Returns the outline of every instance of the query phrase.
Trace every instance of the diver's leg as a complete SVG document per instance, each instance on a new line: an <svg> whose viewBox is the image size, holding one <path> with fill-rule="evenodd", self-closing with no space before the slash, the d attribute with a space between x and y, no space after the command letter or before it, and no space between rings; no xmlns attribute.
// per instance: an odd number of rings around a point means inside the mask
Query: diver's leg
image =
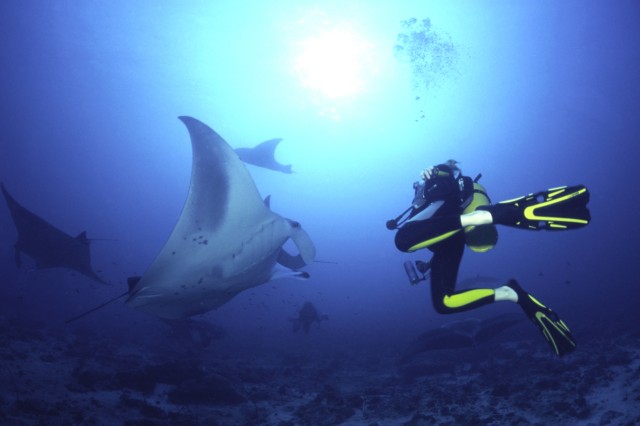
<svg viewBox="0 0 640 426"><path fill-rule="evenodd" d="M536 324L556 355L562 356L575 350L576 343L569 329L556 313L521 288L515 280L511 280L504 286L495 289L485 288L464 290L459 292L455 291L458 271L465 245L464 233L458 232L453 232L429 248L435 253L430 262L431 268L431 289L433 306L439 314L446 314L462 312L477 308L494 302L507 301L518 303L531 321ZM453 226L456 222L450 218L458 219L461 226L492 224L491 216L487 217L484 210L460 216L452 215L429 219L429 223L436 225L444 223ZM425 245L415 248L417 240L411 240L411 234L396 236L396 244L402 251L410 251L431 245ZM414 230L420 230L417 226ZM423 233L420 237L425 238Z"/></svg>
<svg viewBox="0 0 640 426"><path fill-rule="evenodd" d="M448 314L462 312L479 307L494 301L494 289L475 289L459 292L455 291L459 266L461 261L465 245L465 238L463 233L459 233L440 243L434 249L434 255L431 260L431 288L432 300L435 310L441 314Z"/></svg>
<svg viewBox="0 0 640 426"><path fill-rule="evenodd" d="M589 224L591 217L590 211L587 207L590 197L588 189L582 185L558 187L495 204L479 206L477 211L486 211L490 213L492 223L496 224L533 230L545 230L554 231L569 230L583 227Z"/></svg>
<svg viewBox="0 0 640 426"><path fill-rule="evenodd" d="M431 261L431 290L434 307L439 314L447 314L463 312L498 301L508 301L517 302L518 297L516 292L509 286L504 286L496 289L486 288L469 289L457 292L455 290L458 272L465 245L465 238L463 233L459 233L446 240L441 242L433 249L434 255Z"/></svg>
<svg viewBox="0 0 640 426"><path fill-rule="evenodd" d="M431 246L445 240L458 233L462 228L459 215L446 215L431 218L420 221L408 222L396 232L395 241L396 246L400 251L407 252L412 252L419 249Z"/></svg>
<svg viewBox="0 0 640 426"><path fill-rule="evenodd" d="M494 223L491 213L485 210L475 210L473 212L461 215L460 217L461 227L474 226L488 225Z"/></svg>
<svg viewBox="0 0 640 426"><path fill-rule="evenodd" d="M492 218L490 213L486 211L474 211L474 212L462 215L456 214L447 214L429 218L425 220L409 222L399 229L395 237L395 242L396 246L400 251L407 252L412 252L422 248L430 247L443 241L459 233L464 227L473 226L487 225L492 223Z"/></svg>
<svg viewBox="0 0 640 426"><path fill-rule="evenodd" d="M450 206L442 211L438 211L439 216L420 221L406 223L396 234L396 245L399 250L406 252L411 252L423 248L432 246L456 234L465 227L495 224L532 229L562 230L582 227L590 222L590 213L586 207L589 197L588 191L582 186L547 191L544 200L536 204L536 194L511 202L503 202L495 205L481 206L473 212L461 215L451 212ZM559 211L546 211L552 207ZM540 215L535 214L539 210Z"/></svg>

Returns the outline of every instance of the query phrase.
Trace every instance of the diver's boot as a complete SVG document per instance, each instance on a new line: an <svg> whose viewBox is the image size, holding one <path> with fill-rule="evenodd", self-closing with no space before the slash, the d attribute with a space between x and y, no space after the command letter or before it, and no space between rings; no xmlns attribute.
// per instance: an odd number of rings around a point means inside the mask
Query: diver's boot
<svg viewBox="0 0 640 426"><path fill-rule="evenodd" d="M576 347L576 343L571 334L570 330L554 311L547 307L521 288L517 281L511 279L506 285L511 288L517 293L518 297L517 303L521 306L526 315L537 325L545 338L556 355L561 356L565 355L574 351Z"/></svg>

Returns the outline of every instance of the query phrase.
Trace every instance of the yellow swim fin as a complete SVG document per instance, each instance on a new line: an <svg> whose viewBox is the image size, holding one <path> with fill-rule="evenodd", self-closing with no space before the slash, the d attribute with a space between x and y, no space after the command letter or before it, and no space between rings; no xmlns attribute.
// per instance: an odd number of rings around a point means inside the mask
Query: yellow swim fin
<svg viewBox="0 0 640 426"><path fill-rule="evenodd" d="M511 200L504 201L494 205L480 206L477 210L486 210L490 212L493 218L493 223L508 226L536 230L563 230L579 228L587 225L591 219L590 213L587 207L590 195L588 190L584 185L569 186L555 188L531 194Z"/></svg>
<svg viewBox="0 0 640 426"><path fill-rule="evenodd" d="M553 351L556 355L561 356L571 353L576 349L577 345L568 327L559 317L557 313L551 310L521 288L517 281L512 279L506 285L512 288L518 295L518 303L532 322L537 325Z"/></svg>

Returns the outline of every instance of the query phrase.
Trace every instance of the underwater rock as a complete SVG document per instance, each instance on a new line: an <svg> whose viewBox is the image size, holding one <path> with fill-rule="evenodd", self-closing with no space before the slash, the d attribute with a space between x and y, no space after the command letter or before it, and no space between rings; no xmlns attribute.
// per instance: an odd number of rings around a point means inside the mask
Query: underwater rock
<svg viewBox="0 0 640 426"><path fill-rule="evenodd" d="M616 423L615 419L620 419L620 417L623 417L623 414L617 411L613 410L609 410L607 411L601 415L600 420L600 425L607 425Z"/></svg>
<svg viewBox="0 0 640 426"><path fill-rule="evenodd" d="M160 419L165 417L166 415L165 411L157 407L150 404L144 400L130 397L127 393L123 393L119 399L121 407L129 408L133 408L139 411L141 415L145 417L156 418Z"/></svg>
<svg viewBox="0 0 640 426"><path fill-rule="evenodd" d="M150 394L155 390L156 382L152 376L145 371L135 370L128 370L126 371L121 371L116 373L115 388L125 388L139 391L145 394Z"/></svg>
<svg viewBox="0 0 640 426"><path fill-rule="evenodd" d="M150 366L145 369L146 373L156 382L165 384L174 385L190 380L196 379L202 376L203 372L199 367L192 364L186 364L183 362L176 362L174 361Z"/></svg>
<svg viewBox="0 0 640 426"><path fill-rule="evenodd" d="M269 382L274 380L277 378L278 374L276 370L271 368L257 367L252 367L248 368L244 368L238 372L238 376L241 381L245 383L258 384Z"/></svg>
<svg viewBox="0 0 640 426"><path fill-rule="evenodd" d="M47 363L52 363L56 362L56 358L52 355L50 354L44 354L40 356L40 360Z"/></svg>
<svg viewBox="0 0 640 426"><path fill-rule="evenodd" d="M168 398L171 403L176 404L210 404L233 405L245 402L246 398L240 394L227 382L221 379L210 377L203 377L203 378L186 381L178 385L168 393Z"/></svg>
<svg viewBox="0 0 640 426"><path fill-rule="evenodd" d="M363 399L359 397L356 398L344 397L334 388L326 384L324 388L313 400L297 409L295 415L302 420L303 424L324 425L334 425L343 423L354 415L356 408L362 408Z"/></svg>
<svg viewBox="0 0 640 426"><path fill-rule="evenodd" d="M441 363L431 363L423 362L417 363L417 362L400 367L398 371L400 375L405 383L410 383L414 380L421 377L429 376L448 375L452 368L449 364Z"/></svg>
<svg viewBox="0 0 640 426"><path fill-rule="evenodd" d="M128 419L124 421L123 426L165 426L169 424L169 423L162 421L158 421L146 419Z"/></svg>
<svg viewBox="0 0 640 426"><path fill-rule="evenodd" d="M27 413L31 415L42 416L48 415L51 409L51 408L47 402L43 400L34 398L28 398L24 399L17 399L14 404L14 410L23 413Z"/></svg>
<svg viewBox="0 0 640 426"><path fill-rule="evenodd" d="M76 370L73 375L74 380L66 386L68 389L74 392L82 393L90 390L93 391L105 388L105 386L112 378L110 374L104 371L100 371L93 369Z"/></svg>

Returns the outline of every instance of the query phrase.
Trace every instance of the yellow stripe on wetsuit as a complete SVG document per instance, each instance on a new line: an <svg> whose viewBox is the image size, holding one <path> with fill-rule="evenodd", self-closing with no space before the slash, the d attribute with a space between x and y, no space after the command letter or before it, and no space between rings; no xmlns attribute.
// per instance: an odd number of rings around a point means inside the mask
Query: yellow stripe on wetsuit
<svg viewBox="0 0 640 426"><path fill-rule="evenodd" d="M433 238L426 240L415 245L411 247L406 251L412 252L417 250L423 248L430 246L443 240L448 238L461 230L460 228L455 230L451 231Z"/></svg>
<svg viewBox="0 0 640 426"><path fill-rule="evenodd" d="M443 300L444 305L449 308L458 308L463 307L488 297L492 297L495 295L495 291L492 289L475 289L471 290L449 296L450 295L446 295Z"/></svg>

